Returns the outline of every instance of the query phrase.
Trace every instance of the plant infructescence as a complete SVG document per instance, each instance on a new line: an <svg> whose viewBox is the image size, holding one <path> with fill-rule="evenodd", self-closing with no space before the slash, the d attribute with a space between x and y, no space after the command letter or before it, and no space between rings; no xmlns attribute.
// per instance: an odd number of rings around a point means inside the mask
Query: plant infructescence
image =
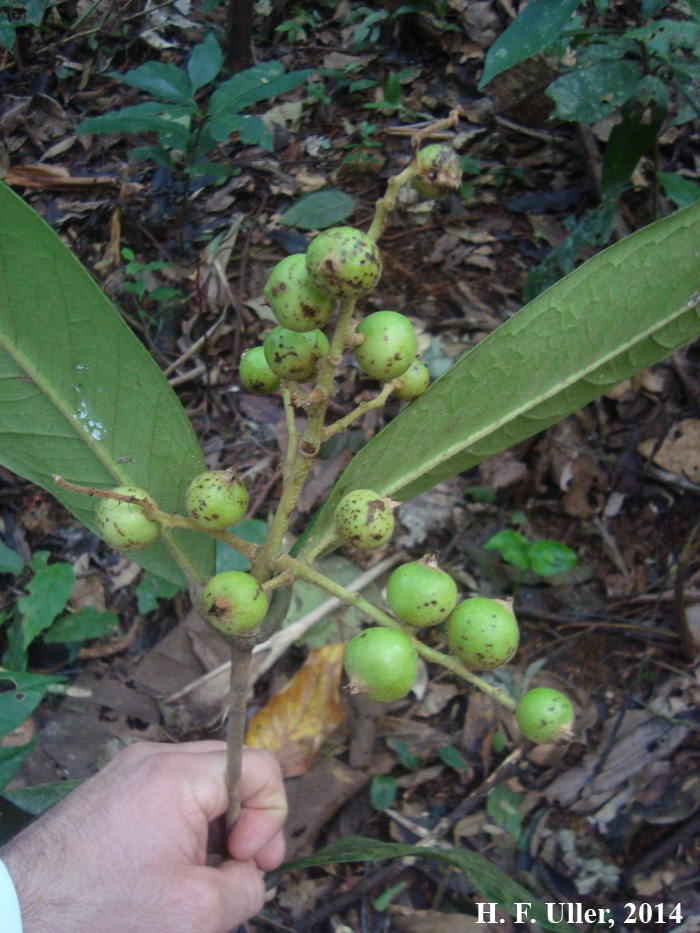
<svg viewBox="0 0 700 933"><path fill-rule="evenodd" d="M421 151L419 134L408 166L391 181L368 234L351 227L335 227L315 237L305 255L284 258L271 273L264 293L280 323L266 337L261 348L251 348L241 359L241 381L250 390L265 394L281 389L290 439L283 467L283 493L263 546L250 545L227 530L241 518L249 502L245 487L232 470L207 471L193 478L185 494L186 516L161 510L152 496L135 487L123 486L110 490L89 490L99 497L97 520L101 534L109 544L129 553L150 545L159 533L185 528L211 534L240 551L252 564L251 572L222 572L205 581L188 572L192 600L204 619L230 643L239 680L232 688L229 722L230 784L236 787L245 707L245 678L240 675L253 647L281 622L279 610L268 611L276 588L283 594L296 577L309 579L344 599L356 599L311 568L313 556L303 559L284 553L282 545L298 498L322 442L373 408L383 405L393 393L412 399L428 387L417 361L418 340L409 319L393 311L379 311L360 318L356 302L377 287L383 265L377 244L400 186L412 182L430 198L460 189L459 161L448 146L432 145ZM445 665L513 710L515 702L472 672L509 661L518 642L515 616L508 610L509 628L494 637L505 643L488 653L488 664L451 643L453 655L444 655L424 644L416 633L448 619L448 633L463 622L464 607L478 602L500 616L503 606L494 600L469 600L457 607L456 583L430 557L398 567L388 584L388 602L395 615L362 605L378 626L361 633L347 647L346 668L353 690L387 703L405 696L416 678L419 654ZM372 551L388 542L393 532L396 501L369 488L350 489L335 509L335 530L340 541ZM382 383L377 395L334 423L327 423L327 407L335 392L334 376L350 349L366 375ZM307 415L306 430L298 431L296 413L299 409ZM233 794L228 822L236 819L238 802ZM400 380L411 369L408 383ZM320 328L329 327L330 340Z"/></svg>
<svg viewBox="0 0 700 933"><path fill-rule="evenodd" d="M369 230L348 237L362 248L347 250L361 265L346 278L336 264L348 241L347 227L306 256L307 273L333 272L333 291L347 285L353 295L327 293L337 303L324 344L314 337L314 370L307 382L273 373L263 347L250 349L241 362L241 382L252 391L273 392L279 378L289 440L282 466L282 494L263 545L250 544L228 528L207 527L182 511L188 487L206 468L187 416L152 359L58 239L25 204L0 184L0 204L9 221L0 242L6 301L0 304L1 340L0 420L2 465L50 489L93 531L97 526L91 497L137 506L160 535L133 558L173 582L188 581L194 606L211 624L231 610L232 695L228 730L232 803L228 821L237 818L237 776L243 739L246 671L252 648L282 624L294 578L304 578L365 613L375 626L399 632L425 662L440 665L515 711L516 703L454 656L432 649L421 627L380 609L325 577L313 565L315 558L342 540L342 528L363 547L392 532L390 522L376 530L377 516L392 517L396 505L564 417L636 371L658 361L699 335L700 207L692 207L631 236L576 271L472 349L357 454L291 553L283 546L299 495L322 444L400 390L407 373L382 381L375 396L333 423L327 417L338 366L349 364L364 335L356 333L358 293L376 286L376 247L402 185L411 183L421 169L418 151L425 134L417 134L412 159L389 183ZM214 576L214 539L232 546L250 562L249 581L233 578L233 591L204 593ZM35 336L39 326L51 331L55 346L50 372ZM44 435L46 454L40 457L32 427L39 419L56 430ZM286 332L271 358L295 350L290 338L309 334L280 326ZM337 506L350 495L349 525L336 521ZM147 491L148 498L112 491L125 485ZM462 624L465 600L450 612ZM267 601L268 611L259 623L255 612ZM610 307L616 307L615 328L608 327ZM54 261L38 263L33 248ZM38 289L45 297L39 308L34 300ZM511 654L513 624L504 655ZM54 472L68 473L55 486ZM522 362L538 358L537 368ZM377 695L369 682L366 695ZM96 329L104 339L96 346Z"/></svg>

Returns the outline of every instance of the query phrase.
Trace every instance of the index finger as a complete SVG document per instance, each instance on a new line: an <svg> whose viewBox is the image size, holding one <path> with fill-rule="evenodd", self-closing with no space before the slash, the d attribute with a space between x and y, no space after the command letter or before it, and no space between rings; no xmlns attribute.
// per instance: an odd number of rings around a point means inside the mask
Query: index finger
<svg viewBox="0 0 700 933"><path fill-rule="evenodd" d="M287 815L287 800L280 768L275 758L268 751L245 748L243 753L242 772L241 813L229 837L228 848L232 858L245 861L253 858L262 850L280 833Z"/></svg>

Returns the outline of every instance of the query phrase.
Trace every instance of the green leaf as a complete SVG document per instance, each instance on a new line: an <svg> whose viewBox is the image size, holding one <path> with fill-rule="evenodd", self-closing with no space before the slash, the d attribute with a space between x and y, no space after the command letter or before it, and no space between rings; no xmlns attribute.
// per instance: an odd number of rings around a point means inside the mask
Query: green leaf
<svg viewBox="0 0 700 933"><path fill-rule="evenodd" d="M532 0L494 43L487 53L482 77L478 86L480 91L497 75L542 51L555 41L563 31L581 0Z"/></svg>
<svg viewBox="0 0 700 933"><path fill-rule="evenodd" d="M570 570L578 564L578 557L573 551L561 542L556 540L538 540L532 542L529 547L530 564L533 571L542 577L549 577Z"/></svg>
<svg viewBox="0 0 700 933"><path fill-rule="evenodd" d="M174 65L157 62L148 62L123 74L112 72L108 75L121 82L145 92L160 100L177 103L193 103L193 90L191 81L186 71Z"/></svg>
<svg viewBox="0 0 700 933"><path fill-rule="evenodd" d="M58 237L33 210L4 185L0 184L0 215L3 219L0 235L0 464L51 492L86 526L96 532L93 501L85 495L65 491L54 482L54 473L78 484L106 488L129 483L147 489L166 512L181 509L188 483L207 468L190 421L160 369L94 281ZM164 532L156 543L132 556L138 563L171 582L186 583L178 561L189 565L205 579L213 575L214 540L195 532Z"/></svg>
<svg viewBox="0 0 700 933"><path fill-rule="evenodd" d="M273 151L273 135L268 126L258 117L250 115L231 113L225 111L213 117L207 124L207 131L214 140L225 141L231 133L236 132L240 134L240 141L246 145L258 145L269 151Z"/></svg>
<svg viewBox="0 0 700 933"><path fill-rule="evenodd" d="M64 615L55 622L43 636L45 643L76 643L107 636L118 624L118 617L112 611L101 611L89 605L71 614Z"/></svg>
<svg viewBox="0 0 700 933"><path fill-rule="evenodd" d="M547 96L553 99L556 105L555 116L563 120L591 124L614 112L633 96L640 78L640 67L637 63L625 60L601 61L563 75L551 83L546 91Z"/></svg>
<svg viewBox="0 0 700 933"><path fill-rule="evenodd" d="M58 562L48 566L49 552L37 552L31 562L31 566L35 573L27 588L30 594L17 600L17 606L23 617L22 625L24 649L25 651L37 635L49 627L64 608L70 596L75 581L75 577L72 565L64 562Z"/></svg>
<svg viewBox="0 0 700 933"><path fill-rule="evenodd" d="M693 182L678 173L672 173L658 172L657 176L664 189L666 196L680 209L687 207L699 200L700 200L700 185Z"/></svg>
<svg viewBox="0 0 700 933"><path fill-rule="evenodd" d="M384 101L389 104L395 106L399 104L401 99L401 85L398 77L395 73L390 73L386 80L383 90Z"/></svg>
<svg viewBox="0 0 700 933"><path fill-rule="evenodd" d="M507 783L501 781L488 794L486 802L486 809L489 816L496 824L504 829L516 840L520 837L523 816L517 808L521 800L520 795L510 789Z"/></svg>
<svg viewBox="0 0 700 933"><path fill-rule="evenodd" d="M377 775L372 778L370 789L370 798L372 806L377 810L384 810L391 807L396 797L397 791L397 786L396 781L392 776Z"/></svg>
<svg viewBox="0 0 700 933"><path fill-rule="evenodd" d="M342 191L337 189L326 189L306 195L295 202L281 217L281 224L307 230L324 229L340 223L350 217L355 208L355 202L353 198Z"/></svg>
<svg viewBox="0 0 700 933"><path fill-rule="evenodd" d="M0 541L0 573L8 573L17 576L24 570L24 564L22 559L19 554Z"/></svg>
<svg viewBox="0 0 700 933"><path fill-rule="evenodd" d="M181 587L168 581L147 573L143 577L136 588L136 595L139 612L144 615L155 610L160 599L169 599L174 597L181 589Z"/></svg>
<svg viewBox="0 0 700 933"><path fill-rule="evenodd" d="M483 546L488 550L497 550L505 561L522 570L526 570L530 568L529 547L527 539L521 534L510 529L503 529L490 538Z"/></svg>
<svg viewBox="0 0 700 933"><path fill-rule="evenodd" d="M313 72L312 68L285 74L281 65L275 61L263 63L241 72L219 86L212 95L209 104L209 113L212 118L240 112L258 101L270 99L294 89L303 83Z"/></svg>
<svg viewBox="0 0 700 933"><path fill-rule="evenodd" d="M50 685L63 682L65 678L61 677L0 670L0 737L4 737L14 731L32 714L43 698Z"/></svg>
<svg viewBox="0 0 700 933"><path fill-rule="evenodd" d="M619 382L661 360L700 335L700 203L639 230L596 255L529 304L463 356L445 374L356 454L302 538L296 543L295 554L334 545L333 514L339 499L354 488L370 488L404 502L438 483L543 430L587 404Z"/></svg>
<svg viewBox="0 0 700 933"><path fill-rule="evenodd" d="M13 48L15 40L15 29L12 23L0 12L0 46L1 46L9 51Z"/></svg>
<svg viewBox="0 0 700 933"><path fill-rule="evenodd" d="M458 771L465 771L470 768L462 756L455 748L450 745L446 745L438 750L438 754L441 760L448 766Z"/></svg>
<svg viewBox="0 0 700 933"><path fill-rule="evenodd" d="M20 768L39 740L37 737L22 746L0 747L0 789L1 791ZM0 696L0 716L1 714L2 696Z"/></svg>
<svg viewBox="0 0 700 933"><path fill-rule="evenodd" d="M227 571L248 571L251 566L250 562L234 549L217 541L216 558L216 573ZM247 542L261 545L265 542L268 531L267 523L258 519L245 519L232 526L229 530Z"/></svg>
<svg viewBox="0 0 700 933"><path fill-rule="evenodd" d="M565 933L576 933L576 927L565 922L553 923L548 920L546 906L494 864L477 852L469 850L449 850L384 842L374 839L351 835L332 843L312 855L283 864L276 873L281 873L329 864L381 860L406 856L431 859L453 866L465 873L486 901L498 904L501 910L512 916L517 916L517 904L531 903L528 918L545 929Z"/></svg>
<svg viewBox="0 0 700 933"><path fill-rule="evenodd" d="M190 135L191 115L196 108L172 104L149 101L141 104L108 113L82 121L76 129L77 134L96 133L130 133L153 132L157 133L161 142L171 148L185 149Z"/></svg>
<svg viewBox="0 0 700 933"><path fill-rule="evenodd" d="M399 759L403 766L410 770L415 770L421 765L421 758L417 755L411 752L408 743L395 737L390 737L387 742Z"/></svg>
<svg viewBox="0 0 700 933"><path fill-rule="evenodd" d="M395 897L408 886L408 882L402 881L390 887L379 896L374 902L374 909L380 912L386 910L388 906Z"/></svg>
<svg viewBox="0 0 700 933"><path fill-rule="evenodd" d="M47 0L27 0L26 4L25 21L28 24L36 26L40 26L44 15L47 3Z"/></svg>
<svg viewBox="0 0 700 933"><path fill-rule="evenodd" d="M3 791L3 796L25 812L38 816L45 812L83 783L84 779L69 779L61 781L40 784Z"/></svg>
<svg viewBox="0 0 700 933"><path fill-rule="evenodd" d="M614 126L610 134L606 147L603 164L601 187L601 193L618 195L628 183L640 159L654 143L665 116L665 109L659 106L651 107L651 119L646 108L640 105L625 114L622 121Z"/></svg>
<svg viewBox="0 0 700 933"><path fill-rule="evenodd" d="M210 33L202 43L193 48L187 65L187 70L193 93L214 80L221 69L222 61L222 53L220 47L213 34Z"/></svg>

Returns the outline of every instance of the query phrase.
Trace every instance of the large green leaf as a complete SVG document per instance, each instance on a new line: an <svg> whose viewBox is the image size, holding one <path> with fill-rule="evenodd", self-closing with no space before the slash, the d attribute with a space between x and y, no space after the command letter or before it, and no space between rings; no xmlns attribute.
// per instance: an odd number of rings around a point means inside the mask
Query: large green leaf
<svg viewBox="0 0 700 933"><path fill-rule="evenodd" d="M5 185L0 184L0 464L53 493L83 523L94 531L93 499L63 490L53 481L53 473L82 485L106 488L129 483L148 489L161 507L169 511L181 510L187 483L206 467L196 436L180 403L159 368L88 273L44 221ZM177 561L160 540L133 558L157 575L174 582L185 583L178 562L191 564L207 577L214 572L214 543L208 536L180 531L164 535L177 557Z"/></svg>
<svg viewBox="0 0 700 933"><path fill-rule="evenodd" d="M700 203L646 227L596 255L530 303L471 350L356 455L295 550L298 554L333 542L333 513L340 498L351 489L370 488L404 501L564 418L624 379L662 359L700 335Z"/></svg>
<svg viewBox="0 0 700 933"><path fill-rule="evenodd" d="M554 42L563 31L581 0L531 0L489 49L485 61L483 74L479 86L480 91L497 75L542 51Z"/></svg>
<svg viewBox="0 0 700 933"><path fill-rule="evenodd" d="M297 859L282 865L275 873L280 874L290 871L323 865L350 862L362 862L404 857L425 858L441 862L457 868L466 874L488 904L496 904L500 910L521 920L525 918L530 925L536 922L544 929L557 930L561 933L575 933L575 927L569 923L552 921L548 917L546 905L533 896L528 890L512 879L496 865L477 852L467 849L445 849L435 846L430 848L396 843L389 843L370 838L350 835L336 841L310 856Z"/></svg>

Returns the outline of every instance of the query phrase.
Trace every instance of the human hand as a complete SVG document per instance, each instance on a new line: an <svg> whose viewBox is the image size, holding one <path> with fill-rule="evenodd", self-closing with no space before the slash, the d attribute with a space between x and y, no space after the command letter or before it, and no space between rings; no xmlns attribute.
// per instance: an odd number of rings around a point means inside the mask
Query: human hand
<svg viewBox="0 0 700 933"><path fill-rule="evenodd" d="M177 746L137 742L121 752L101 772L89 779L0 850L0 855L15 883L26 933L227 933L257 913L264 903L265 891L262 873L278 867L284 856L283 826L287 810L281 774L276 761L267 751L244 749L242 771L241 814L226 845L232 857L215 868L205 865L210 825L227 810L225 743L205 741Z"/></svg>

